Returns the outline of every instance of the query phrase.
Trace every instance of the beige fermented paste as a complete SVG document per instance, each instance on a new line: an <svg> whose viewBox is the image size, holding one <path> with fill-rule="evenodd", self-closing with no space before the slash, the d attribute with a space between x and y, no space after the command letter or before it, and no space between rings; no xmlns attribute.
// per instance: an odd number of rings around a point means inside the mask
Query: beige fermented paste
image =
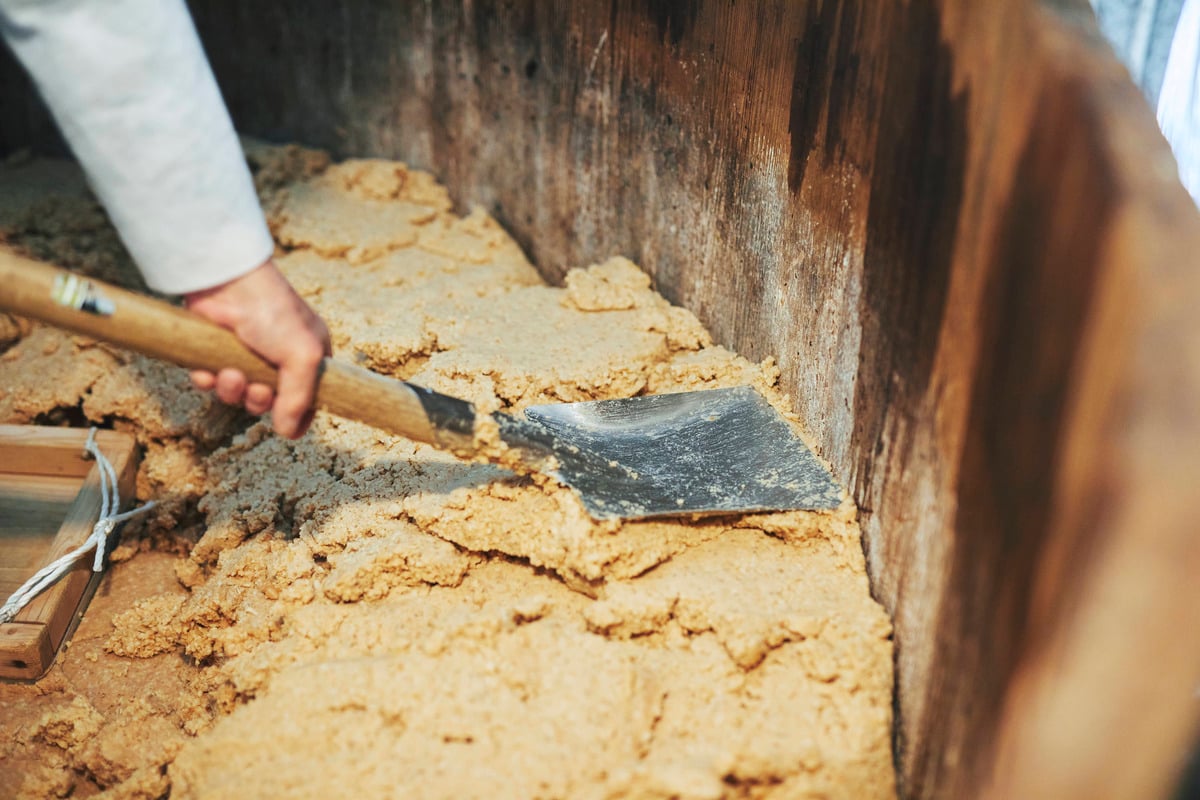
<svg viewBox="0 0 1200 800"><path fill-rule="evenodd" d="M309 435L294 443L273 436L268 426L189 390L184 371L39 325L0 318L0 421L100 422L135 432L146 449L138 495L163 502L149 517L128 527L104 583L71 646L37 685L0 685L0 796L150 798L295 797L680 798L771 797L889 798L895 795L890 745L892 662L889 619L870 597L854 507L697 521L593 522L565 488L453 457L351 421L320 413ZM563 288L547 287L510 237L482 210L456 216L445 191L429 176L389 161L331 162L322 152L247 142L247 154L279 245L278 264L331 327L336 357L467 398L486 410L753 383L784 409L772 363L754 364L715 345L691 313L668 305L637 267L621 257L569 274ZM24 161L0 168L0 234L12 248L136 286L127 258L74 171L58 162Z"/></svg>

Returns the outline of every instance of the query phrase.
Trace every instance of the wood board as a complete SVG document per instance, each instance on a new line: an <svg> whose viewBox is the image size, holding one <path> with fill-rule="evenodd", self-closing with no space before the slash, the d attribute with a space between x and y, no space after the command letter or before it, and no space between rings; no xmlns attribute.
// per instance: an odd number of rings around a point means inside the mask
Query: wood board
<svg viewBox="0 0 1200 800"><path fill-rule="evenodd" d="M773 356L817 446L859 502L873 592L894 617L896 649L896 757L902 798L1163 797L1200 722L1200 637L1186 635L1200 616L1200 494L1200 314L1200 218L1177 178L1152 112L1101 36L1087 0L764 0L760 3L497 0L375 3L190 0L196 21L239 131L269 139L328 147L338 156L382 155L435 171L463 209L480 204L512 231L547 278L620 252L644 266L664 295L696 312L721 342L752 358ZM0 151L56 152L57 134L20 68L4 61L0 73Z"/></svg>
<svg viewBox="0 0 1200 800"><path fill-rule="evenodd" d="M41 567L85 542L100 514L101 482L98 466L84 451L88 430L24 425L0 425L0 600L5 599ZM103 573L93 573L91 556L79 560L58 582L41 593L10 622L0 625L0 678L12 680L35 680L44 674L78 622ZM118 478L118 490L124 506L133 500L138 459L136 441L131 435L113 431L97 431L96 443L111 463Z"/></svg>

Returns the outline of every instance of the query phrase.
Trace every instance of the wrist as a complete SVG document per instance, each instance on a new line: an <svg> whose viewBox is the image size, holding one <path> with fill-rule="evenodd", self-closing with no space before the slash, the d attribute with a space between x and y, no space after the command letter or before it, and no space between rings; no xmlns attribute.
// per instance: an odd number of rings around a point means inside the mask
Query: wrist
<svg viewBox="0 0 1200 800"><path fill-rule="evenodd" d="M195 304L210 298L230 297L235 298L244 294L247 299L251 299L255 293L251 287L257 283L268 282L277 277L283 279L281 275L270 258L262 263L231 279L212 286L185 293L181 296L185 305L190 308Z"/></svg>

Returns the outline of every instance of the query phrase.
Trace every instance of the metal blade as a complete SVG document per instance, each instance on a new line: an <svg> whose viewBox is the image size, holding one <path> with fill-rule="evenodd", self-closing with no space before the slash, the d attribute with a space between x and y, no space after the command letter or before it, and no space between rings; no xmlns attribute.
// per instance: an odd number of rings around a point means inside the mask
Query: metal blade
<svg viewBox="0 0 1200 800"><path fill-rule="evenodd" d="M840 504L841 492L831 474L796 434L787 421L751 386L602 401L527 407L524 418L496 414L502 438L513 446L552 455L557 463L547 471L577 492L589 514L598 519L834 508Z"/></svg>

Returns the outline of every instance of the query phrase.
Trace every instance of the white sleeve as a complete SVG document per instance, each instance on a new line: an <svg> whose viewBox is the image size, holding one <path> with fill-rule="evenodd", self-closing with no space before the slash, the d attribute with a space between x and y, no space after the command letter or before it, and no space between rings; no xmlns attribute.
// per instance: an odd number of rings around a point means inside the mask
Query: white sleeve
<svg viewBox="0 0 1200 800"><path fill-rule="evenodd" d="M1200 205L1200 0L1186 0L1178 24L1170 51L1157 111L1159 124L1175 155L1181 180L1197 204Z"/></svg>
<svg viewBox="0 0 1200 800"><path fill-rule="evenodd" d="M28 70L150 287L172 295L216 286L246 273L269 258L274 248L239 143L183 0L0 0L0 31Z"/></svg>

